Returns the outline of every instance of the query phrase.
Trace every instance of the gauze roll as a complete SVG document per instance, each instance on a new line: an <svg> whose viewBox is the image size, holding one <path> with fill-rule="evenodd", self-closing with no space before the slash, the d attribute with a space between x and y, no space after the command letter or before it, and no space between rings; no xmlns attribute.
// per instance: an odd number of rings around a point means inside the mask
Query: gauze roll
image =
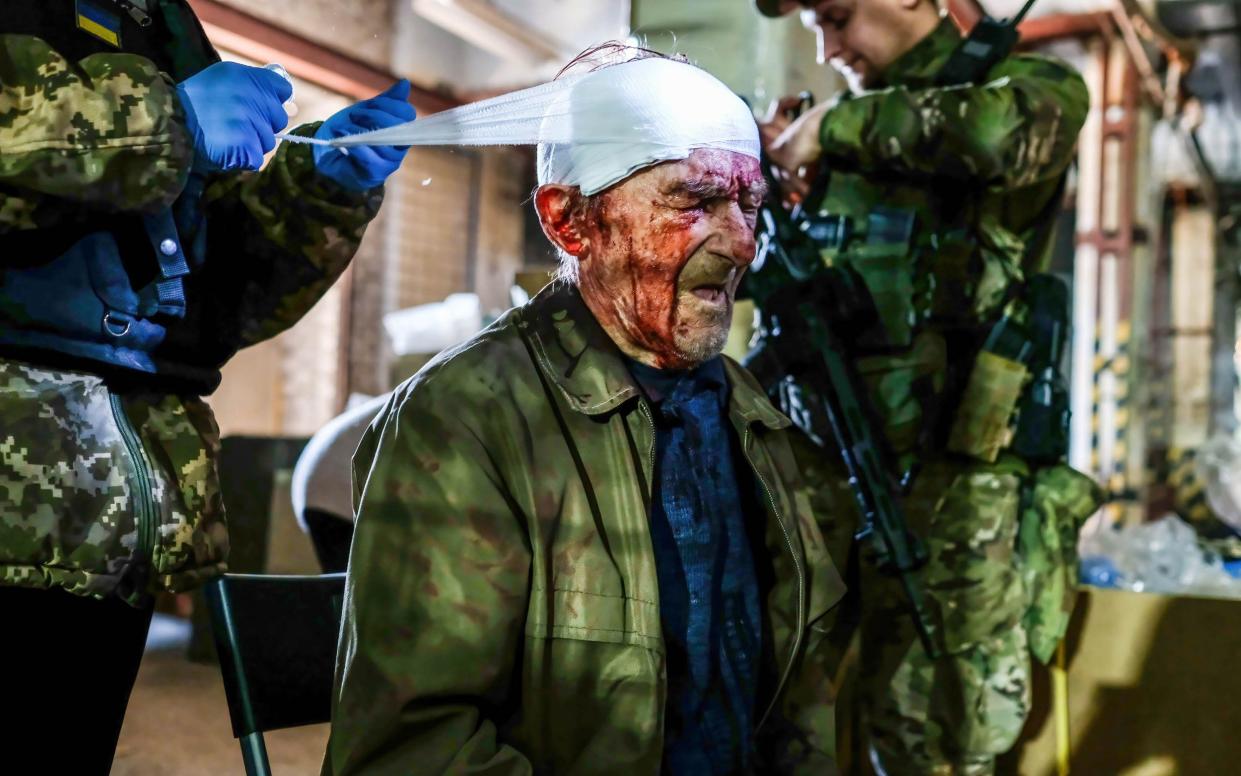
<svg viewBox="0 0 1241 776"><path fill-rule="evenodd" d="M651 56L609 66L588 73L565 76L549 83L462 106L399 126L328 140L285 135L286 140L344 147L359 145L538 145L538 182L579 186L584 194L591 195L623 180L635 172L658 162L685 159L697 147L734 151L758 159L760 152L756 123L746 104L715 77L690 64Z"/></svg>

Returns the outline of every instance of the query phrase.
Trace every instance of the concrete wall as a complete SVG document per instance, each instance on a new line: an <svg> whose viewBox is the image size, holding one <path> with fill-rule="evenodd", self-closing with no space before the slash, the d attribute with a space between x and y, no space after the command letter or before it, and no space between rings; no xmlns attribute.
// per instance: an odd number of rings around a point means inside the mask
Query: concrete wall
<svg viewBox="0 0 1241 776"><path fill-rule="evenodd" d="M425 84L448 84L458 93L503 90L530 85L550 78L577 53L600 42L624 37L628 32L630 5L628 0L492 0L495 7L556 44L562 52L562 57L537 65L504 60L459 38L418 15L409 0L396 0L393 63L398 71L420 79Z"/></svg>
<svg viewBox="0 0 1241 776"><path fill-rule="evenodd" d="M273 23L314 41L378 66L387 68L390 64L393 38L393 10L400 0L266 0L257 3L251 0L220 0L225 4Z"/></svg>
<svg viewBox="0 0 1241 776"><path fill-rule="evenodd" d="M719 78L761 112L774 98L806 89L812 91L820 101L840 90L842 83L829 67L815 63L816 47L814 34L803 27L795 14L775 21L762 17L747 0L722 3L708 3L691 0L635 0L633 10L633 35L654 49L667 53L681 53Z"/></svg>

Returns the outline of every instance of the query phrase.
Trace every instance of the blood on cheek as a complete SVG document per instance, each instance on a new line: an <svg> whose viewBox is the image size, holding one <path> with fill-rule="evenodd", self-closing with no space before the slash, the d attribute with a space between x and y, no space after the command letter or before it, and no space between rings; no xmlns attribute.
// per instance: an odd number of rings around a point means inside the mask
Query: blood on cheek
<svg viewBox="0 0 1241 776"><path fill-rule="evenodd" d="M702 210L673 210L651 201L628 202L618 197L604 197L593 216L589 239L594 253L610 265L602 274L581 280L592 287L596 299L607 300L607 310L597 310L605 327L622 327L633 340L653 354L664 367L678 362L673 346L678 276L702 236L696 232L705 214Z"/></svg>
<svg viewBox="0 0 1241 776"><path fill-rule="evenodd" d="M658 354L665 350L671 351L677 314L678 277L702 236L696 231L705 214L701 210L657 211L650 218L650 224L635 241L631 255L633 262L635 316L640 327L652 335L651 347Z"/></svg>

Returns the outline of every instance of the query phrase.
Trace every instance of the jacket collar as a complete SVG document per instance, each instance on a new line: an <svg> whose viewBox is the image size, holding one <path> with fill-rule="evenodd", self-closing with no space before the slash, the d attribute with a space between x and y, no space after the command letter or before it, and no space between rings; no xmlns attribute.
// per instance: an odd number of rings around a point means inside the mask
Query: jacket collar
<svg viewBox="0 0 1241 776"><path fill-rule="evenodd" d="M945 16L934 30L891 64L882 74L875 88L879 89L899 85L915 88L922 88L932 86L941 69L961 41L961 35L955 24L949 17Z"/></svg>
<svg viewBox="0 0 1241 776"><path fill-rule="evenodd" d="M625 366L620 352L586 306L575 286L558 281L548 285L518 311L517 324L531 344L538 367L559 390L573 410L589 415L602 415L643 394ZM729 414L740 426L758 422L772 429L788 427L792 423L772 406L752 376L730 359L725 358L725 371L730 387Z"/></svg>
<svg viewBox="0 0 1241 776"><path fill-rule="evenodd" d="M731 387L730 400L730 416L739 428L755 423L760 423L770 429L780 429L792 426L792 421L774 407L752 374L730 358L724 357L724 363L726 376Z"/></svg>

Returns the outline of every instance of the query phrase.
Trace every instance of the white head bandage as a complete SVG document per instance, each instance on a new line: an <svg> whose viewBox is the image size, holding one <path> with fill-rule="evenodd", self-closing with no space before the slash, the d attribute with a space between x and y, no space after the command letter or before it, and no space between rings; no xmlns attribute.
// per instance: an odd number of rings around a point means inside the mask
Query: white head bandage
<svg viewBox="0 0 1241 776"><path fill-rule="evenodd" d="M658 162L686 159L696 147L729 150L759 159L759 141L755 120L746 104L717 79L696 66L661 58L646 58L608 67L584 75L565 91L549 112L547 123L562 125L545 133L538 147L538 182L578 185L583 194L591 195L621 181L637 171Z"/></svg>
<svg viewBox="0 0 1241 776"><path fill-rule="evenodd" d="M661 161L686 159L695 148L730 150L758 159L760 148L755 120L746 104L717 79L694 65L653 56L606 67L587 73L566 76L542 85L463 106L402 125L326 141L290 136L285 139L344 147L358 145L538 145L538 182L576 185L588 196L615 184L639 170Z"/></svg>

